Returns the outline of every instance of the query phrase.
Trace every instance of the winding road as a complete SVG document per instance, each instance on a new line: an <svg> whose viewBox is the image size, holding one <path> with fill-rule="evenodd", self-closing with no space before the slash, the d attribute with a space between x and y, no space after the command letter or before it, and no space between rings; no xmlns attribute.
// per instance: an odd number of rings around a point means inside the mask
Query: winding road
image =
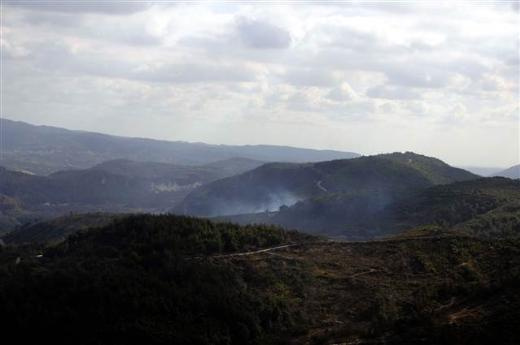
<svg viewBox="0 0 520 345"><path fill-rule="evenodd" d="M225 254L221 254L213 256L210 257L215 258L223 258L230 257L243 256L252 255L256 254L269 252L275 250L291 247L298 245L299 244L287 244L285 245L278 246L252 251L235 253Z"/></svg>
<svg viewBox="0 0 520 345"><path fill-rule="evenodd" d="M329 192L328 191L322 184L322 181L320 180L316 182L316 186L321 190L325 192Z"/></svg>

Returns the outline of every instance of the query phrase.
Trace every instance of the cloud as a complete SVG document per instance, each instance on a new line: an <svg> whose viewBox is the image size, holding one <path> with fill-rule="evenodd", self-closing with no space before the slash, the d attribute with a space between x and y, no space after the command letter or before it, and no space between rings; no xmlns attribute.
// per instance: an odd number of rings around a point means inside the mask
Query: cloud
<svg viewBox="0 0 520 345"><path fill-rule="evenodd" d="M65 76L88 75L109 78L114 78L146 82L179 84L192 83L218 83L255 81L256 75L256 70L242 63L234 64L218 64L198 61L187 62L183 60L175 61L155 61L151 62L141 61L134 61L130 59L123 59L116 56L109 56L102 54L97 54L91 51L87 53L82 50L75 52L69 46L58 43L47 45L34 46L33 64L41 70L45 70Z"/></svg>
<svg viewBox="0 0 520 345"><path fill-rule="evenodd" d="M8 59L22 59L27 57L30 55L30 51L25 47L9 41L5 36L0 39L0 48L2 52L2 58L7 60Z"/></svg>
<svg viewBox="0 0 520 345"><path fill-rule="evenodd" d="M391 84L398 85L403 87L422 88L441 88L448 85L450 78L450 72L446 70L433 66L414 64L410 61L411 64L398 64L390 65L384 69L384 72L388 78L388 82Z"/></svg>
<svg viewBox="0 0 520 345"><path fill-rule="evenodd" d="M354 90L351 87L348 83L344 82L341 85L334 88L330 90L326 97L334 101L341 102L353 100L353 99L358 97Z"/></svg>
<svg viewBox="0 0 520 345"><path fill-rule="evenodd" d="M249 18L243 17L237 18L236 28L239 36L243 43L250 47L258 49L284 49L289 47L291 43L291 38L290 33L286 30L270 23Z"/></svg>
<svg viewBox="0 0 520 345"><path fill-rule="evenodd" d="M459 139L476 142L479 135L489 129L491 143L497 147L513 138L512 124L518 111L518 13L508 4L479 6L463 1L454 3L358 4L287 6L264 4L206 2L169 6L162 3L123 1L22 1L4 0L1 46L4 72L3 108L7 115L15 119L124 134L221 143L279 143L360 151L364 153L400 150L439 151L452 161L470 159L468 154L441 147L457 147L467 145ZM515 153L509 146L495 155L495 164L508 161ZM433 139L427 146L427 138L443 138L443 143Z"/></svg>
<svg viewBox="0 0 520 345"><path fill-rule="evenodd" d="M25 11L23 14L22 20L26 23L30 25L37 26L47 26L71 28L77 27L81 26L84 21L81 16L72 16L66 13L43 11Z"/></svg>
<svg viewBox="0 0 520 345"><path fill-rule="evenodd" d="M331 86L337 84L337 79L332 72L326 69L320 68L314 68L288 68L283 77L286 82L292 85L299 86Z"/></svg>
<svg viewBox="0 0 520 345"><path fill-rule="evenodd" d="M4 5L34 10L45 11L71 13L94 13L114 15L127 15L143 11L151 7L151 4L143 2L136 2L101 0L78 1L62 0L3 0Z"/></svg>
<svg viewBox="0 0 520 345"><path fill-rule="evenodd" d="M400 100L410 100L420 98L420 95L414 89L397 86L387 85L379 85L370 88L366 91L366 95L373 98L393 99Z"/></svg>
<svg viewBox="0 0 520 345"><path fill-rule="evenodd" d="M125 76L132 79L157 82L172 83L186 83L209 82L242 82L253 81L255 78L255 71L245 66L237 65L216 65L196 63L178 63L176 64L167 64L155 67L146 67L131 71Z"/></svg>

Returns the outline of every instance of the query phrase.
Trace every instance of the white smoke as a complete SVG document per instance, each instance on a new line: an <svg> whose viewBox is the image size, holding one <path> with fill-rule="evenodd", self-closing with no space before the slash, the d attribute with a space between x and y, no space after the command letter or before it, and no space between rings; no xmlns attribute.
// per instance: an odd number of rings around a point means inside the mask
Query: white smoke
<svg viewBox="0 0 520 345"><path fill-rule="evenodd" d="M291 206L304 199L290 192L273 192L268 195L266 201L260 202L250 202L227 200L214 203L210 217L221 216L225 216L266 212L271 212L278 211L281 206Z"/></svg>

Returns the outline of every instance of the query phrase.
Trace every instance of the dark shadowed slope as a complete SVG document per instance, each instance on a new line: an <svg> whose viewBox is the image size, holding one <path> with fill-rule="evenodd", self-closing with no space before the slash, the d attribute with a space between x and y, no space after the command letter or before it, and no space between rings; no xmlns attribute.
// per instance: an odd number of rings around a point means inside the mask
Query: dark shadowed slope
<svg viewBox="0 0 520 345"><path fill-rule="evenodd" d="M5 119L0 119L2 127L2 135L3 153L0 165L16 170L24 170L39 174L48 174L59 170L89 168L104 161L116 159L125 159L137 161L151 161L184 165L200 165L222 160L238 157L262 161L287 161L296 162L319 161L343 158L351 158L359 155L353 153L327 150L313 150L281 146L259 145L235 146L155 140L138 138L121 137L89 132L67 130L60 128L45 126L37 126Z"/></svg>
<svg viewBox="0 0 520 345"><path fill-rule="evenodd" d="M169 216L138 216L121 219L107 226L73 236L63 243L45 248L40 246L0 247L0 318L4 339L17 339L18 343L89 344L425 344L481 345L488 344L515 345L519 343L520 297L520 245L517 240L485 240L464 236L412 237L368 243L345 243L321 241L298 233L287 233L276 227L257 226L241 227L230 224L215 224L206 220ZM293 244L274 251L258 251L262 248L280 247L285 244ZM245 252L256 252L249 255L221 255Z"/></svg>
<svg viewBox="0 0 520 345"><path fill-rule="evenodd" d="M91 213L68 215L47 220L31 224L26 224L2 237L3 243L10 244L37 243L55 243L63 241L70 235L78 232L96 228L104 227L113 221L128 216L123 214Z"/></svg>
<svg viewBox="0 0 520 345"><path fill-rule="evenodd" d="M378 204L376 195L362 195L356 196L341 194L311 198L298 203L290 207L282 207L278 212L249 214L223 217L221 219L235 221L243 224L254 223L269 223L316 233L353 240L366 239L398 233L413 228L447 230L484 237L509 236L520 236L520 182L504 178L481 178L479 179L429 187L398 198L385 205Z"/></svg>
<svg viewBox="0 0 520 345"><path fill-rule="evenodd" d="M459 232L485 237L520 236L520 181L516 181L505 178L493 177L461 182L445 185L435 186L392 204L379 214L377 221L380 227L384 227L390 232L397 232L420 226L431 225Z"/></svg>

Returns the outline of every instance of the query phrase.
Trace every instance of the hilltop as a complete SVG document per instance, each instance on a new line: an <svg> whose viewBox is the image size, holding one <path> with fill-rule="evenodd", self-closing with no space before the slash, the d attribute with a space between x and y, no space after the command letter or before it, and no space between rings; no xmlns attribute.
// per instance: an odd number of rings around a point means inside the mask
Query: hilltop
<svg viewBox="0 0 520 345"><path fill-rule="evenodd" d="M206 185L189 194L175 210L182 213L200 216L213 216L230 215L266 211L276 211L281 205L290 206L296 202L315 197L339 194L359 195L364 194L376 194L382 204L386 203L397 195L439 184L478 178L477 176L461 169L452 167L437 159L408 152L362 157L354 159L302 164L280 163L270 163L240 175L216 181Z"/></svg>
<svg viewBox="0 0 520 345"><path fill-rule="evenodd" d="M239 175L215 181L193 191L174 209L175 212L199 216L222 217L243 223L253 222L264 223L272 223L315 233L354 235L350 225L360 225L392 203L420 191L436 185L475 179L479 177L462 169L452 167L434 158L406 152L363 157L354 159L302 164L280 163L271 163ZM371 234L361 232L355 236L368 237L380 230L371 228ZM367 225L361 230L366 231Z"/></svg>

